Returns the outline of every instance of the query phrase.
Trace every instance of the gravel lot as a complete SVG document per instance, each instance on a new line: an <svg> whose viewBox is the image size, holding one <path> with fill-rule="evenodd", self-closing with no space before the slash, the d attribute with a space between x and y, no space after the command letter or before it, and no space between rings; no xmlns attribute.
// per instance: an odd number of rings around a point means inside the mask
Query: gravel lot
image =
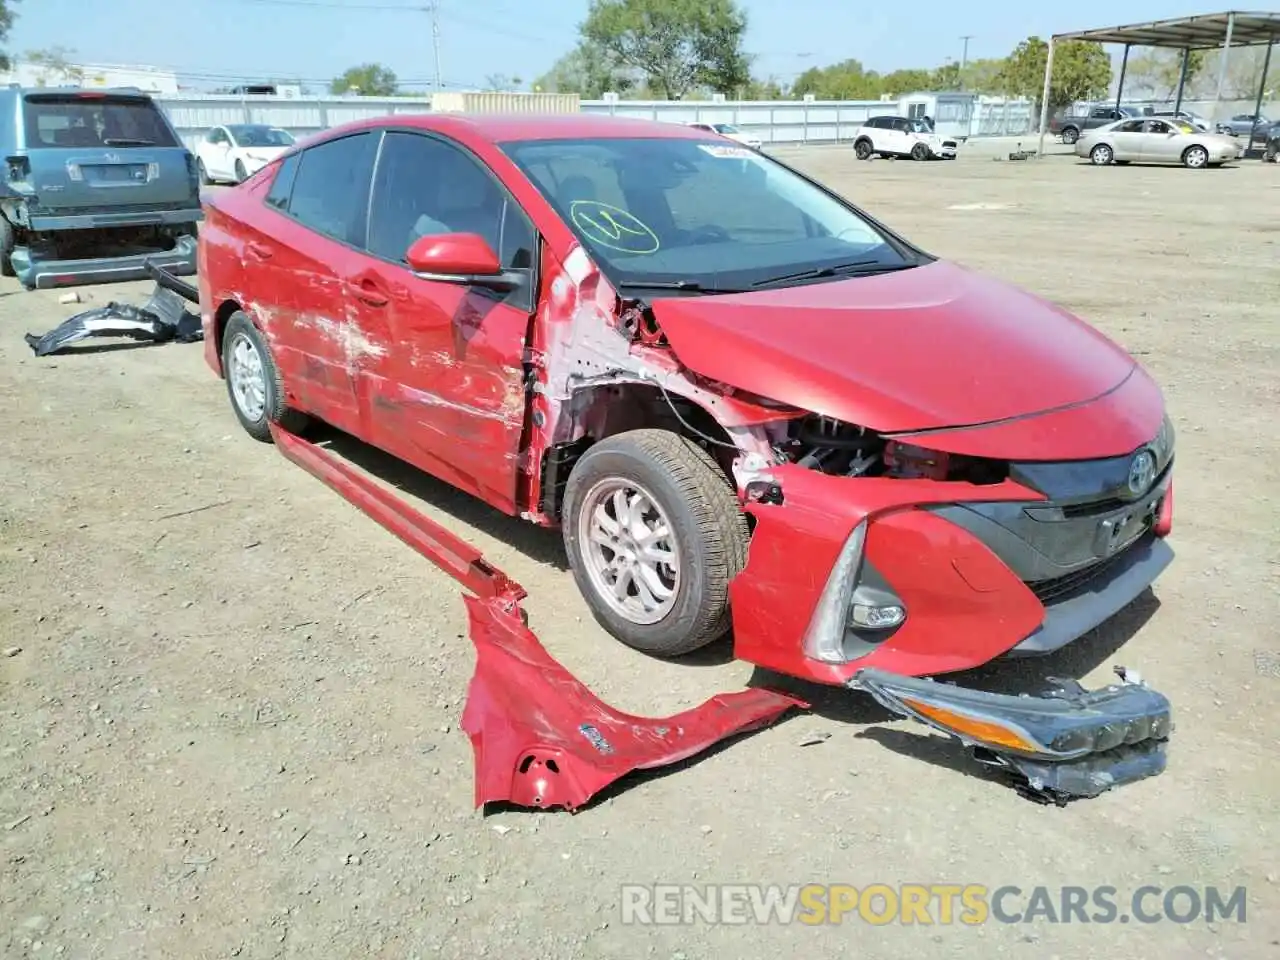
<svg viewBox="0 0 1280 960"><path fill-rule="evenodd" d="M473 812L471 751L457 724L473 657L454 583L270 448L244 436L196 345L147 347L112 341L37 361L22 340L73 313L52 293L0 289L0 645L22 651L0 659L0 956L86 958L343 957L684 958L854 955L870 958L1280 956L1280 784L1274 752L1280 672L1280 528L1276 523L1280 474L1280 336L1280 168L1252 163L1221 170L1087 167L1059 155L1036 163L994 163L974 144L957 163L856 162L846 147L778 151L935 252L1024 285L1077 311L1136 353L1164 386L1179 433L1175 563L1150 597L1060 655L1016 668L1104 683L1117 663L1139 669L1174 700L1178 727L1166 775L1066 809L1039 807L973 772L953 749L845 694L668 776L645 779L579 815ZM1140 885L1248 888L1247 922L1090 924L870 925L854 917L839 926L627 926L619 914L621 883L940 883L1114 886L1122 903ZM593 624L564 567L558 536L507 520L431 481L417 484L426 506L528 588L531 623L551 652L620 709L670 713L748 680L741 663L654 664L609 639ZM148 283L88 289L89 306L146 295ZM1015 681L1013 666L988 671Z"/></svg>

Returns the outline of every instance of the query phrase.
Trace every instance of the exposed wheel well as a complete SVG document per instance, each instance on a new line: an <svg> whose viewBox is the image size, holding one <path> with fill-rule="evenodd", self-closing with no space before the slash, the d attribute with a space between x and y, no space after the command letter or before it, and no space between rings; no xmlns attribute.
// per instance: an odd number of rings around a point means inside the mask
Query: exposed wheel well
<svg viewBox="0 0 1280 960"><path fill-rule="evenodd" d="M228 300L220 304L215 313L214 322L214 338L218 357L222 356L223 339L226 326L231 316L242 309L241 305L233 300Z"/></svg>
<svg viewBox="0 0 1280 960"><path fill-rule="evenodd" d="M589 387L577 391L567 409L577 427L574 439L554 444L544 459L542 467L542 500L539 510L552 516L559 516L562 488L574 463L592 444L621 433L642 428L662 429L687 438L703 447L732 482L732 465L737 449L712 413L700 404L654 385L626 383Z"/></svg>

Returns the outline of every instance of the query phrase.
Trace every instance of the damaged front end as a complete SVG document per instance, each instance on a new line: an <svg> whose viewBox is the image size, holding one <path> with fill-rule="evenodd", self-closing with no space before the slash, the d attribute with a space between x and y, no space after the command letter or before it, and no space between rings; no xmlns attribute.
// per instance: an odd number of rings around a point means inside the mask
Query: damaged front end
<svg viewBox="0 0 1280 960"><path fill-rule="evenodd" d="M999 694L926 679L910 678L873 669L860 670L849 682L848 688L869 693L879 704L899 715L914 719L956 739L969 748L977 761L1013 774L1020 793L1032 799L1062 805L1073 799L1093 797L1119 786L1158 775L1165 769L1168 738L1173 728L1168 698L1151 688L1136 675L1118 667L1120 682L1091 692L1073 680L1051 680L1056 686L1043 696Z"/></svg>

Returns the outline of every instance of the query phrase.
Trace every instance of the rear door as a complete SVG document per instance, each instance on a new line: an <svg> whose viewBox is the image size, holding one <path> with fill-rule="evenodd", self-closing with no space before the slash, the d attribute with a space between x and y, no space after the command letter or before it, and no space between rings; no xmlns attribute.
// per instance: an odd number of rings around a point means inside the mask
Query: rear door
<svg viewBox="0 0 1280 960"><path fill-rule="evenodd" d="M531 221L490 169L471 153L448 139L418 131L388 130L380 152L369 205L367 256L352 261L347 283L356 298L361 340L389 346L358 371L361 404L370 419L365 430L375 444L508 512L513 512L525 407L525 346L534 305L535 232ZM463 284L424 279L411 272L403 258L417 237L454 233L476 233L488 242L506 269L525 274L526 281L517 289L502 294Z"/></svg>
<svg viewBox="0 0 1280 960"><path fill-rule="evenodd" d="M42 207L103 209L144 206L165 207L199 206L188 151L180 142L154 102L144 95L89 92L27 93L23 100L24 137L35 191Z"/></svg>
<svg viewBox="0 0 1280 960"><path fill-rule="evenodd" d="M246 268L246 299L255 305L283 374L289 404L350 433L360 435L360 419L355 386L359 373L374 359L370 351L377 348L363 340L352 317L353 305L344 277L349 274L363 244L370 180L381 131L364 131L315 144L285 160L273 183L259 229L250 228L244 237L243 255Z"/></svg>
<svg viewBox="0 0 1280 960"><path fill-rule="evenodd" d="M1139 160L1142 155L1144 139L1144 121L1139 120L1129 120L1119 124L1108 133L1102 135L1111 143L1115 160L1128 161Z"/></svg>

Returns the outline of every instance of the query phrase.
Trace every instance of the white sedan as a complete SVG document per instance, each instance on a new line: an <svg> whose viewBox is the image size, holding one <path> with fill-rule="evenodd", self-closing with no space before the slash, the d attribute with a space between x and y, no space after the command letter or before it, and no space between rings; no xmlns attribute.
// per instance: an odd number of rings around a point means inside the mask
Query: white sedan
<svg viewBox="0 0 1280 960"><path fill-rule="evenodd" d="M717 134L744 145L754 150L762 150L762 140L745 133L733 124L723 123L689 122L689 126L696 129Z"/></svg>
<svg viewBox="0 0 1280 960"><path fill-rule="evenodd" d="M240 183L273 160L295 143L293 136L281 128L257 124L234 124L214 127L200 140L196 151L201 182L206 185L217 182Z"/></svg>

